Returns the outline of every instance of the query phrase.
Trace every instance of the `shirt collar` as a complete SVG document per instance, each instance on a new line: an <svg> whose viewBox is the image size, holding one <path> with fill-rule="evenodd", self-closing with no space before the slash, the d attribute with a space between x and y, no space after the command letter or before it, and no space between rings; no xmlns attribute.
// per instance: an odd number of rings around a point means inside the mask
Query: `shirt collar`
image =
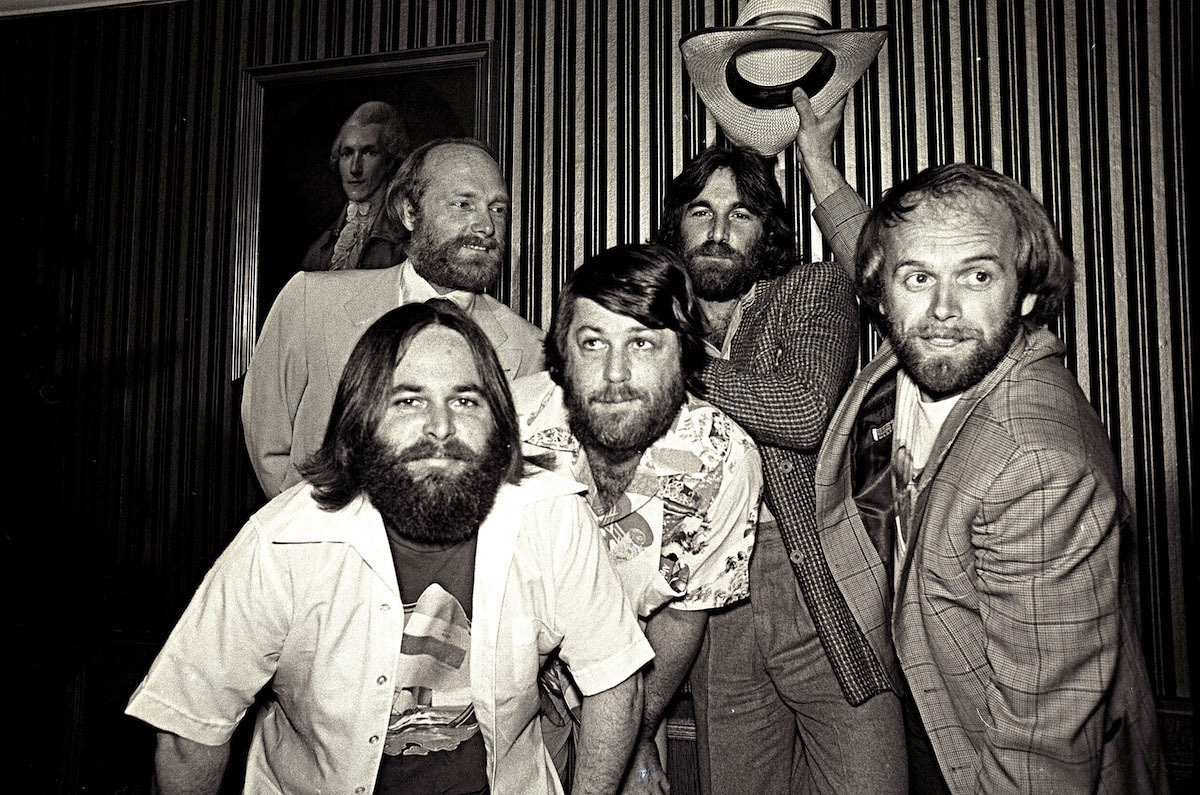
<svg viewBox="0 0 1200 795"><path fill-rule="evenodd" d="M411 260L407 258L401 266L400 277L400 285L402 294L408 303L423 302L433 298L440 298L449 300L469 314L473 311L478 294L462 290L452 290L446 293L440 293L424 278L416 272Z"/></svg>
<svg viewBox="0 0 1200 795"><path fill-rule="evenodd" d="M710 356L726 360L730 359L731 344L740 325L744 314L755 301L759 283L755 281L750 288L741 298L733 311L728 328L720 350L705 338L704 345Z"/></svg>

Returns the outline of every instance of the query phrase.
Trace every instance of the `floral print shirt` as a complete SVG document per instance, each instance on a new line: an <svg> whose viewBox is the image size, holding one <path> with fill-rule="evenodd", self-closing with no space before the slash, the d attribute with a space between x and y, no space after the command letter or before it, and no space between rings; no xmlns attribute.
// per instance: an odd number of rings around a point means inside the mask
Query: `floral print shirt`
<svg viewBox="0 0 1200 795"><path fill-rule="evenodd" d="M570 430L561 387L555 386L546 372L518 379L512 384L524 453L587 487L602 538L628 597L643 619L666 603L677 609L696 610L720 608L748 597L748 569L762 489L761 463L755 443L730 417L712 405L689 394L672 427L645 452L627 489L608 512L597 512L595 486L585 452Z"/></svg>

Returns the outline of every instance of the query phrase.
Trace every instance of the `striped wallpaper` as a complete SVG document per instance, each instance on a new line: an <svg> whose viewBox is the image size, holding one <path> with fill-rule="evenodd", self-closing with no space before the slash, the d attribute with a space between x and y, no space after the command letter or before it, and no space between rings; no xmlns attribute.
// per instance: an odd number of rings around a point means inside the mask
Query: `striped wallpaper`
<svg viewBox="0 0 1200 795"><path fill-rule="evenodd" d="M22 396L30 418L17 432L31 463L16 484L46 509L7 542L12 560L38 549L46 527L68 539L84 618L95 631L159 632L168 623L258 498L242 450L236 373L250 341L236 336L231 245L244 204L233 176L243 68L489 40L495 41L499 152L514 198L513 258L500 294L535 322L545 326L558 288L584 256L615 244L649 237L666 184L694 154L721 137L683 72L677 41L694 29L734 22L735 0L578 0L443 0L425 3L370 0L193 0L132 8L66 13L0 21L0 65L14 182L38 188L16 215L27 229L8 250L30 298L15 308L22 340ZM1195 24L1191 3L1162 0L1081 0L1005 2L974 0L834 0L837 27L890 24L893 35L852 98L838 152L850 181L872 202L883 189L930 164L966 159L1013 175L1045 202L1079 264L1079 282L1060 329L1069 346L1069 364L1109 430L1137 518L1142 630L1155 689L1163 698L1190 701L1188 599L1195 600L1193 508L1193 408L1183 104L1191 79ZM824 255L791 149L778 163L807 259ZM865 334L864 361L877 343Z"/></svg>
<svg viewBox="0 0 1200 795"><path fill-rule="evenodd" d="M1183 586L1183 517L1191 515L1188 490L1192 371L1187 323L1186 234L1180 108L1185 64L1162 55L1187 51L1190 8L1150 2L872 2L845 0L835 4L835 27L892 26L892 36L853 98L841 152L849 181L872 202L888 186L932 164L962 160L987 165L1018 179L1046 204L1080 266L1080 280L1060 331L1070 346L1070 363L1111 434L1140 526L1144 632L1156 653L1153 675L1165 692L1189 693ZM240 19L247 66L492 39L499 42L499 151L513 191L513 265L504 296L538 325L546 325L558 288L583 257L610 246L649 238L668 182L692 156L722 136L690 85L676 42L697 28L734 24L737 2L601 2L458 2L422 4L350 3L258 3ZM807 259L825 255L819 232L810 219L811 204L790 149L779 157L779 173L794 210L800 249ZM327 34L299 40L294 32L314 29ZM864 335L864 361L877 341Z"/></svg>

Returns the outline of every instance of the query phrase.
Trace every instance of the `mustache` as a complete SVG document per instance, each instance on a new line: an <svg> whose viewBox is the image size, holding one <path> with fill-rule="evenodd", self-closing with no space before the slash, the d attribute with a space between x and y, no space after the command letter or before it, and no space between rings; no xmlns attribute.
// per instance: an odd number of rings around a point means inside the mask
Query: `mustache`
<svg viewBox="0 0 1200 795"><path fill-rule="evenodd" d="M499 243L493 238L485 238L470 234L463 234L454 239L453 243L456 248L470 245L483 247L490 251L497 251L500 247Z"/></svg>
<svg viewBox="0 0 1200 795"><path fill-rule="evenodd" d="M473 461L478 457L462 442L455 438L450 438L442 442L435 442L428 440L422 440L396 453L396 460L400 462L411 462L439 458L466 461Z"/></svg>
<svg viewBox="0 0 1200 795"><path fill-rule="evenodd" d="M729 258L736 258L740 256L739 252L727 243L719 241L710 240L693 247L686 252L685 256L689 257L704 256L709 256Z"/></svg>
<svg viewBox="0 0 1200 795"><path fill-rule="evenodd" d="M624 384L611 384L602 390L594 392L588 396L588 403L613 403L626 402L634 400L647 400L649 396L646 392L632 388Z"/></svg>
<svg viewBox="0 0 1200 795"><path fill-rule="evenodd" d="M978 329L946 326L935 323L925 322L908 330L908 336L913 337L930 338L934 337L952 339L958 341L982 338L982 334Z"/></svg>

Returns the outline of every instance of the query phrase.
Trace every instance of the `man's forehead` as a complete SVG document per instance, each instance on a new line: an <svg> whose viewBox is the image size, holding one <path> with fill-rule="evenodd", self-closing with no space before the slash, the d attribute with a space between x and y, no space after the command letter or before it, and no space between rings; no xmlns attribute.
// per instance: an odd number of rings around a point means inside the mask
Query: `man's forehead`
<svg viewBox="0 0 1200 795"><path fill-rule="evenodd" d="M485 192L493 195L488 197L509 202L507 185L497 163L486 152L472 145L452 143L438 146L429 151L421 167L422 177L430 183L439 183L448 190L464 193L476 193Z"/></svg>
<svg viewBox="0 0 1200 795"><path fill-rule="evenodd" d="M470 387L479 388L481 381L471 346L463 336L452 329L442 326L427 326L416 333L411 339L407 348L395 366L392 380L393 386L417 387L423 390Z"/></svg>
<svg viewBox="0 0 1200 795"><path fill-rule="evenodd" d="M707 179L693 202L702 202L710 198L718 198L735 201L739 203L745 202L732 170L726 166L715 170Z"/></svg>
<svg viewBox="0 0 1200 795"><path fill-rule="evenodd" d="M357 122L348 122L343 129L342 134L342 140L343 144L352 140L369 143L377 142L382 132L383 124L361 124Z"/></svg>
<svg viewBox="0 0 1200 795"><path fill-rule="evenodd" d="M985 192L971 191L939 196L916 196L916 206L908 215L907 220L919 220L925 223L952 224L967 223L993 225L1002 225L1013 221L1012 211L995 197Z"/></svg>
<svg viewBox="0 0 1200 795"><path fill-rule="evenodd" d="M571 326L575 328L591 328L611 333L649 331L662 331L665 329L652 329L637 319L618 310L610 310L591 298L579 297L575 302Z"/></svg>
<svg viewBox="0 0 1200 795"><path fill-rule="evenodd" d="M1015 268L1016 229L1011 210L990 197L983 196L977 201L940 198L920 203L893 226L884 230L883 239L885 257L894 270L908 263L947 262L976 262L993 261L1004 269Z"/></svg>

